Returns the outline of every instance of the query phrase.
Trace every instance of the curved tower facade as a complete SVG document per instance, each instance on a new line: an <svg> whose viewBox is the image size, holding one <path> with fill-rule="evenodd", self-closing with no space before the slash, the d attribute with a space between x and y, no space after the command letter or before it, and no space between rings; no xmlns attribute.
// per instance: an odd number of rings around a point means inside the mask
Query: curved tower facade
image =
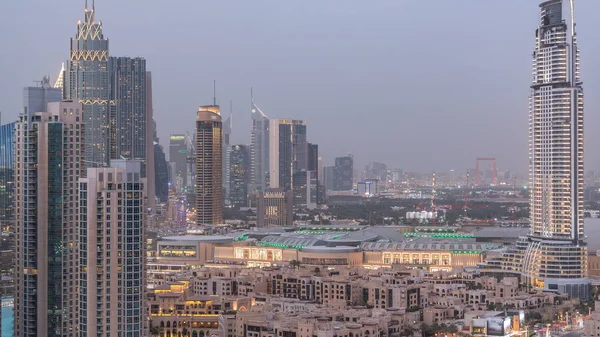
<svg viewBox="0 0 600 337"><path fill-rule="evenodd" d="M197 112L196 131L196 220L197 225L210 224L223 224L223 188L222 165L223 161L222 154L222 119L220 115L220 108L216 105L210 106L201 106Z"/></svg>
<svg viewBox="0 0 600 337"><path fill-rule="evenodd" d="M541 12L540 23L536 33L536 45L533 54L533 81L531 87L529 129L530 219L530 235L519 243L523 257L521 271L528 283L535 288L566 293L573 297L589 298L589 287L586 246L583 227L583 92L579 69L579 50L577 46L574 18L574 0L549 0L540 5Z"/></svg>

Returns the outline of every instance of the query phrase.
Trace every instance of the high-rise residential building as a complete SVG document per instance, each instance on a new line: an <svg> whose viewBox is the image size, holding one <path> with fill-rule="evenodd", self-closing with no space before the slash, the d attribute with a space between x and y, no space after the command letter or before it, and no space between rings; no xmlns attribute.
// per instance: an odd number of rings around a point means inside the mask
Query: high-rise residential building
<svg viewBox="0 0 600 337"><path fill-rule="evenodd" d="M80 216L79 231L79 285L80 311L79 336L119 336L125 331L131 336L146 336L145 269L146 244L144 238L147 199L145 194L146 182L141 173L141 162L136 160L112 160L110 168L89 168L86 177L79 180L79 212Z"/></svg>
<svg viewBox="0 0 600 337"><path fill-rule="evenodd" d="M230 138L232 130L232 116L230 111L229 117L223 122L222 131L222 147L223 165L222 170L223 182L224 198L229 200L230 196L230 172L231 166L230 159L230 153L231 149L230 142Z"/></svg>
<svg viewBox="0 0 600 337"><path fill-rule="evenodd" d="M171 185L178 193L182 193L186 191L188 187L188 178L189 174L187 157L192 153L185 134L171 134L169 140L169 162L172 163L172 167L170 179Z"/></svg>
<svg viewBox="0 0 600 337"><path fill-rule="evenodd" d="M540 24L536 31L536 45L533 56L533 82L531 86L530 107L530 232L522 266L524 275L535 288L566 293L573 297L590 297L590 282L588 278L587 253L583 224L583 162L584 158L583 92L580 76L579 54L575 29L573 0L552 0L542 2Z"/></svg>
<svg viewBox="0 0 600 337"><path fill-rule="evenodd" d="M285 191L282 189L267 189L267 191L258 191L257 214L257 227L289 227L293 226L293 195L292 191Z"/></svg>
<svg viewBox="0 0 600 337"><path fill-rule="evenodd" d="M293 173L308 169L308 145L306 135L307 128L306 121L301 120L279 119L274 119L269 121L269 184L270 188L282 188L287 191L292 189L293 185Z"/></svg>
<svg viewBox="0 0 600 337"><path fill-rule="evenodd" d="M12 227L13 219L14 185L14 134L15 122L2 125L0 125L0 228L8 227Z"/></svg>
<svg viewBox="0 0 600 337"><path fill-rule="evenodd" d="M195 152L196 162L196 222L198 225L207 224L221 224L223 221L223 208L222 169L222 120L220 114L220 108L216 105L201 106L197 112Z"/></svg>
<svg viewBox="0 0 600 337"><path fill-rule="evenodd" d="M316 194L315 196L316 200L316 204L321 204L322 202L320 192L321 180L320 176L323 174L319 167L321 162L320 161L319 153L317 144L308 143L308 158L307 171L313 171L313 175L316 180Z"/></svg>
<svg viewBox="0 0 600 337"><path fill-rule="evenodd" d="M230 170L230 194L229 198L233 206L238 207L244 207L248 206L248 187L250 183L250 153L248 145L235 145L231 147L230 154L230 161L231 165Z"/></svg>
<svg viewBox="0 0 600 337"><path fill-rule="evenodd" d="M114 111L115 107L110 97L109 41L104 36L102 30L102 22L95 19L95 8L87 9L87 3L84 12L84 20L78 22L77 33L75 37L71 39L70 56L66 63L63 86L63 97L68 100L78 100L84 105L85 145L85 166L90 167L108 166L110 153L109 148L109 112Z"/></svg>
<svg viewBox="0 0 600 337"><path fill-rule="evenodd" d="M580 77L579 52L577 45L572 0L552 0L541 3L540 23L535 33L536 44L533 56L533 81L531 87L529 128L530 176L530 234L518 240L514 248L503 254L502 258L488 260L488 266L496 266L510 273L520 273L528 286L545 291L563 293L575 298L587 298L591 296L588 275L588 257L583 226L583 91Z"/></svg>
<svg viewBox="0 0 600 337"><path fill-rule="evenodd" d="M353 179L354 175L353 158L352 156L348 156L344 157L339 157L335 158L334 175L333 190L338 191L349 191L353 189Z"/></svg>
<svg viewBox="0 0 600 337"><path fill-rule="evenodd" d="M83 109L81 103L69 102L48 103L47 111L21 115L15 129L15 217L16 239L15 278L15 336L69 336L77 334L78 316L78 248L77 244L78 230L78 180L83 170Z"/></svg>
<svg viewBox="0 0 600 337"><path fill-rule="evenodd" d="M153 209L155 208L156 200L156 178L154 148L154 136L155 129L154 120L152 86L152 76L150 71L146 71L146 109L145 124L146 128L144 136L145 140L145 159L143 164L146 168L142 167L142 171L145 175L143 177L147 178L147 183L146 194L148 201L148 208Z"/></svg>
<svg viewBox="0 0 600 337"><path fill-rule="evenodd" d="M252 98L251 110L252 116L252 126L250 152L251 160L251 184L253 185L253 189L259 191L264 191L268 185L269 159L269 119L258 107Z"/></svg>
<svg viewBox="0 0 600 337"><path fill-rule="evenodd" d="M364 179L376 179L381 181L385 181L386 180L387 172L387 165L383 163L377 162L370 162L366 167L364 173Z"/></svg>

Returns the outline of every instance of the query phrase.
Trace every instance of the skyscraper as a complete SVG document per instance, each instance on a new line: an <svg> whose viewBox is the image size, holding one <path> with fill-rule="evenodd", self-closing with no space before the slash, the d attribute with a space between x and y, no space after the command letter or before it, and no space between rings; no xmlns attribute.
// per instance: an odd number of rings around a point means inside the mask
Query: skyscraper
<svg viewBox="0 0 600 337"><path fill-rule="evenodd" d="M109 113L115 110L114 102L110 101L109 43L108 39L104 38L102 31L102 23L95 20L95 8L88 9L86 4L83 22L79 21L76 37L71 39L70 56L66 64L63 86L63 97L68 100L79 100L84 105L85 145L85 166L90 167L99 167L109 165Z"/></svg>
<svg viewBox="0 0 600 337"><path fill-rule="evenodd" d="M315 196L316 204L320 204L322 202L320 193L321 187L321 177L320 177L323 173L319 169L319 158L318 144L308 143L308 159L307 170L313 172L312 174L316 180L316 194Z"/></svg>
<svg viewBox="0 0 600 337"><path fill-rule="evenodd" d="M118 336L123 331L127 331L130 336L145 336L145 271L144 264L146 246L144 238L147 199L145 193L146 179L141 177L141 162L136 160L111 160L111 168L89 168L86 177L79 180L80 198L79 202L80 222L79 226L80 264L79 268L80 282L79 290L81 319L79 323L79 333L83 336L111 335Z"/></svg>
<svg viewBox="0 0 600 337"><path fill-rule="evenodd" d="M287 191L292 189L293 185L293 173L305 170L308 168L308 145L306 135L306 121L300 120L278 119L269 120L269 188L282 188Z"/></svg>
<svg viewBox="0 0 600 337"><path fill-rule="evenodd" d="M231 149L230 142L230 138L232 130L232 116L230 111L229 117L223 122L222 131L222 148L223 164L222 171L223 183L224 195L225 199L230 199L230 168L231 170L230 155Z"/></svg>
<svg viewBox="0 0 600 337"><path fill-rule="evenodd" d="M354 173L353 160L353 156L347 156L345 157L339 157L335 158L335 164L333 173L334 177L333 186L333 190L338 191L349 191L353 189L353 179Z"/></svg>
<svg viewBox="0 0 600 337"><path fill-rule="evenodd" d="M145 169L147 130L147 118L146 79L147 81L146 62L144 58L115 57L109 57L110 81L110 99L114 104L111 109L109 118L110 132L110 159L136 159L142 161L142 173L145 177Z"/></svg>
<svg viewBox="0 0 600 337"><path fill-rule="evenodd" d="M248 186L250 183L250 153L247 145L235 145L231 147L230 154L230 161L231 165L230 172L230 202L236 207L244 207L248 206Z"/></svg>
<svg viewBox="0 0 600 337"><path fill-rule="evenodd" d="M579 50L577 46L573 8L574 0L553 0L542 2L540 23L536 33L536 45L533 55L533 82L531 86L529 135L530 167L530 233L527 239L521 271L534 288L565 293L572 297L586 298L590 295L587 260L587 246L584 240L583 217L583 102L583 91L580 77Z"/></svg>
<svg viewBox="0 0 600 337"><path fill-rule="evenodd" d="M156 123L153 119L153 139L154 160L155 186L155 192L156 196L160 202L166 202L168 199L169 189L168 162L167 164L165 153L163 148L159 141L156 127Z"/></svg>
<svg viewBox="0 0 600 337"><path fill-rule="evenodd" d="M196 215L196 222L198 225L207 224L222 224L223 218L222 160L222 120L220 114L220 108L216 105L201 106L197 112L196 131Z"/></svg>
<svg viewBox="0 0 600 337"><path fill-rule="evenodd" d="M252 126L250 152L251 160L251 182L254 190L260 191L260 190L264 191L268 185L267 183L269 168L269 119L258 107L254 102L252 97L251 111L252 115Z"/></svg>
<svg viewBox="0 0 600 337"><path fill-rule="evenodd" d="M529 121L530 183L530 231L528 236L519 238L514 248L508 250L499 258L489 258L486 266L496 273L500 269L509 274L520 274L527 285L539 290L563 293L573 298L589 298L591 294L588 273L587 245L585 241L583 225L583 93L579 70L579 52L576 39L572 0L552 0L542 2L540 22L535 34L536 44L533 56L533 81L531 88Z"/></svg>
<svg viewBox="0 0 600 337"><path fill-rule="evenodd" d="M14 132L15 122L2 125L0 125L0 227L8 226L12 226L13 218L14 186L14 144Z"/></svg>
<svg viewBox="0 0 600 337"><path fill-rule="evenodd" d="M186 135L184 134L171 134L169 140L169 161L172 167L170 181L172 186L178 193L182 193L187 190L188 184L188 164L187 159L189 155L191 155L190 147L187 142Z"/></svg>
<svg viewBox="0 0 600 337"><path fill-rule="evenodd" d="M38 112L31 114L22 114L16 124L15 151L15 211L16 243L15 276L15 336L68 336L76 333L79 313L77 309L79 298L77 291L78 281L78 248L77 244L78 228L78 181L83 166L82 135L83 128L82 105L74 102L48 103L48 112Z"/></svg>

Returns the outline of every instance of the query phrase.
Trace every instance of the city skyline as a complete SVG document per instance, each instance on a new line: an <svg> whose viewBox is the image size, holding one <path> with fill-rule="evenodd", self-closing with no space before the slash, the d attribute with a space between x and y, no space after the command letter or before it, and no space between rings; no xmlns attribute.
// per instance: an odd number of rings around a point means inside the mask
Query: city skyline
<svg viewBox="0 0 600 337"><path fill-rule="evenodd" d="M173 76L184 77L179 70L166 71L163 52L150 47L148 37L171 46L164 34L153 27L144 27L140 20L144 15L154 17L162 9L167 14L179 8L133 1L116 9L112 0L97 3L97 18L102 18L105 36L111 37L111 55L144 55L155 74L155 112L163 147L170 133L185 132L190 109L212 97L212 80L217 79L219 89L217 99L221 105L232 99L236 118L236 129L232 135L232 144L249 144L250 114L247 110L250 86L254 86L256 99L271 118L290 117L307 120L312 126L308 138L321 145L321 154L329 166L334 158L352 151L360 168L370 161L378 161L407 170L466 168L479 156L496 157L500 166L525 172L527 131L522 125L528 100L516 84L528 83L529 64L523 60L530 42L520 32L533 29L535 3L482 3L467 1L451 5L435 1L438 11L434 12L437 27L452 19L449 33L466 38L456 40L461 48L461 55L442 59L436 57L436 48L451 48L446 42L431 43L438 31L399 13L400 9L410 11L416 19L426 14L424 5L383 2L376 9L356 2L334 13L334 4L323 5L322 14L308 8L303 12L314 27L299 32L296 19L282 24L293 12L289 5L280 4L266 8L262 2L251 8L242 3L228 13L219 5L207 4L217 16L230 15L233 20L221 30L200 37L215 41L221 61L214 55L206 55L205 61L186 69L186 74L203 74L187 83L176 96L172 88ZM16 73L8 66L32 57L26 53L17 60L8 54L2 69L11 83L0 83L0 108L3 112L3 123L16 119L18 102L13 98L15 90L46 74L50 74L54 80L64 58L64 43L59 38L73 35L72 26L81 15L82 2L79 6L75 2L59 6L39 3L33 14L28 5L19 4L4 13L15 13L1 24L5 31L15 31L10 25L19 14L36 15L37 11L46 13L56 21L52 34L36 31L43 39L37 44L46 51L44 58L31 58L31 66ZM578 21L588 52L581 57L592 59L599 49L585 35L595 31L589 15L597 5L581 1ZM491 29L484 38L471 27L500 26L502 19L492 15L480 17L472 14L489 12L514 12L510 27ZM249 22L240 13L244 11L262 11L263 23L251 25L242 42L234 35ZM465 85L492 81L500 94L492 95L475 85L468 90L456 90L449 77ZM598 71L593 62L584 63L586 90L593 91L600 86L594 75ZM177 28L183 38L187 35L186 13L180 13L183 17L175 23L166 14L165 23ZM364 111L379 110L379 122L361 123ZM589 153L586 167L591 170L599 166L600 155ZM443 138L438 125L452 125L452 137ZM350 22L359 13L364 16L365 26L351 27ZM29 44L8 39L11 49L32 48ZM319 47L319 53L308 58L299 48ZM413 100L425 97L423 93L438 90L437 100ZM19 30L20 40L28 41L33 35L32 30ZM341 129L350 131L335 133L337 141L332 143L327 130ZM371 39L379 33L389 39L390 30L397 33L393 40ZM585 102L590 111L594 111L598 101L593 97ZM332 16L326 27L316 21L322 15ZM292 64L300 70L281 71L281 63ZM223 58L220 50L236 53L241 56ZM587 120L592 126L600 118L588 113ZM197 5L193 3L182 3L192 14ZM315 40L313 35L317 29L323 29L323 37ZM591 133L587 143L596 143L600 137ZM434 73L440 72L447 75L430 82ZM274 24L281 33L264 32ZM404 66L416 62L420 72ZM266 40L283 47L275 50ZM381 23L366 26L378 17ZM409 52L411 42L419 51ZM267 68L274 58L283 59ZM181 51L167 48L177 57ZM193 47L179 48L184 52L192 51ZM356 131L367 136L354 138ZM125 14L131 14L128 20L120 20ZM381 60L380 64L373 64L369 59ZM445 153L455 152L452 159ZM467 38L477 43L465 43ZM347 53L355 48L353 56ZM300 106L319 107L307 109Z"/></svg>

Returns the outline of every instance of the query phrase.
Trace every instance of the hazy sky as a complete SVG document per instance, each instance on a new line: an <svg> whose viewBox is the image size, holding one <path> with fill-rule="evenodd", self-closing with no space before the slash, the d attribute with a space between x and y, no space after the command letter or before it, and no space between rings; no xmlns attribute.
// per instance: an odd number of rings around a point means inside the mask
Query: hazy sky
<svg viewBox="0 0 600 337"><path fill-rule="evenodd" d="M96 18L103 21L105 36L109 38L111 56L143 56L153 74L155 116L162 144L167 146L168 134L192 130L197 106L212 103L212 80L217 79L217 98L227 116L231 99L234 110L233 143L248 143L250 131L250 86L254 87L255 101L269 117L307 119L310 141L318 144L327 165L337 156L353 153L360 167L370 161L383 161L390 166L413 170L443 170L473 167L475 156L496 157L499 167L526 172L528 101L534 34L539 18L538 0L370 0L307 0L303 1L257 0L206 1L202 0L96 0ZM76 34L76 22L83 17L84 0L2 0L0 4L0 104L4 122L16 118L22 104L22 88L48 73L54 80L69 51L69 39ZM600 3L596 0L581 0L576 2L576 19L582 58L582 75L586 97L586 171L600 168L598 117L600 81L600 23L597 19Z"/></svg>

